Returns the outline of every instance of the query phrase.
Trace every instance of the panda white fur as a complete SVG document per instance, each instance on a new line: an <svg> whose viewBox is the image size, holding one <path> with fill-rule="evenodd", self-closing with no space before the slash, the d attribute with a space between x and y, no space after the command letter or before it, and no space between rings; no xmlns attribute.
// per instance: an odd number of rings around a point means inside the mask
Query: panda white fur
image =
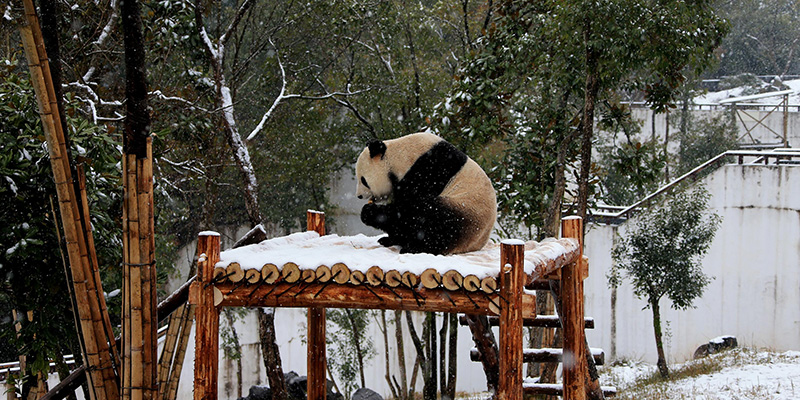
<svg viewBox="0 0 800 400"><path fill-rule="evenodd" d="M438 136L428 133L417 133L391 140L381 141L370 141L360 155L356 164L357 198L370 200L361 210L361 219L365 224L384 231L389 235L378 240L383 246L400 245L402 253L415 253L452 254L478 250L486 244L496 219L496 195L490 180L477 163L455 147Z"/></svg>

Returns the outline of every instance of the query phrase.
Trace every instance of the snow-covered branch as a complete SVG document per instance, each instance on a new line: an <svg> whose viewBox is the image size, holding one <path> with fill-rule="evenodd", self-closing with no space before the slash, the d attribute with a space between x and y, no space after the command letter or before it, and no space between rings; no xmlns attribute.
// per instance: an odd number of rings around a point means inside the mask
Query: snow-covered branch
<svg viewBox="0 0 800 400"><path fill-rule="evenodd" d="M179 102L183 104L187 105L194 109L207 113L211 113L212 111L197 105L196 103L190 101L180 97L171 96L167 96L159 90L154 91L149 93L149 95L165 101L172 101Z"/></svg>

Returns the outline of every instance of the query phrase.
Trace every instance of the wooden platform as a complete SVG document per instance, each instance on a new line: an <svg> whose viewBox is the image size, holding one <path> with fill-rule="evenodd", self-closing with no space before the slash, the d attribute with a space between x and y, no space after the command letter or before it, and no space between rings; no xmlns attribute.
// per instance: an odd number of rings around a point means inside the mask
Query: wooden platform
<svg viewBox="0 0 800 400"><path fill-rule="evenodd" d="M198 277L191 286L189 299L196 307L196 355L194 400L217 399L220 306L247 306L308 307L308 400L324 400L325 394L326 358L325 353L325 308L393 309L495 315L500 332L498 399L521 400L524 392L522 369L524 358L522 339L524 320L536 320L535 292L524 288L546 279L560 281L563 307L559 323L564 331L564 348L551 354L554 361L566 357L561 393L568 399L584 400L588 369L583 357L565 356L585 354L583 302L583 281L588 271L588 263L582 255L582 220L574 218L564 219L562 228L565 238L526 243L514 240L489 245L480 251L458 255L400 254L398 249L380 246L377 237L324 235L324 214L308 212L308 231L220 253L219 235L213 232L200 233L198 243Z"/></svg>

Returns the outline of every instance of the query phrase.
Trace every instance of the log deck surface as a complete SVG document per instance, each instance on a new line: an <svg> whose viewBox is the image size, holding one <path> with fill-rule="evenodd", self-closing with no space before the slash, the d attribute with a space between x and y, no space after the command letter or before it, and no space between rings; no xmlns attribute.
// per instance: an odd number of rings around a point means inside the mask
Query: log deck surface
<svg viewBox="0 0 800 400"><path fill-rule="evenodd" d="M587 267L582 257L582 224L580 219L567 219L562 228L566 236L575 239L563 243L574 243L573 248L549 258L541 257L532 274L524 273L525 244L516 240L502 243L498 279L477 280L448 272L444 274L429 270L419 276L397 271L369 270L366 274L339 264L314 270L301 270L286 263L280 270L273 264L266 263L260 274L248 274L232 263L223 268L216 264L220 257L218 233L201 233L198 247L198 278L190 287L189 302L195 305L197 326L194 400L213 400L217 399L219 312L222 306L252 306L309 307L308 400L325 400L325 308L399 309L417 311L454 312L500 316L500 380L497 395L501 400L523 400L523 357L522 334L524 320L535 318L535 296L523 287L543 277L559 279L562 275L562 295L565 299L564 332L564 355L583 354L585 345L582 282ZM570 399L583 399L583 387L587 374L586 365L578 358L564 364L564 396ZM308 229L324 234L324 214L308 212ZM350 275L350 280L342 279L343 270Z"/></svg>

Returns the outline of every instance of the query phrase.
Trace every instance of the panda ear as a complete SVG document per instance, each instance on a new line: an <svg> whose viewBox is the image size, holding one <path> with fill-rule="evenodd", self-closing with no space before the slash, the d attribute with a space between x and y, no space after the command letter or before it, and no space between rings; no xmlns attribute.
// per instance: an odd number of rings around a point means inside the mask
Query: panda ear
<svg viewBox="0 0 800 400"><path fill-rule="evenodd" d="M384 155L387 148L384 142L379 140L372 140L368 142L367 146L369 150L370 154L370 159L375 157Z"/></svg>

